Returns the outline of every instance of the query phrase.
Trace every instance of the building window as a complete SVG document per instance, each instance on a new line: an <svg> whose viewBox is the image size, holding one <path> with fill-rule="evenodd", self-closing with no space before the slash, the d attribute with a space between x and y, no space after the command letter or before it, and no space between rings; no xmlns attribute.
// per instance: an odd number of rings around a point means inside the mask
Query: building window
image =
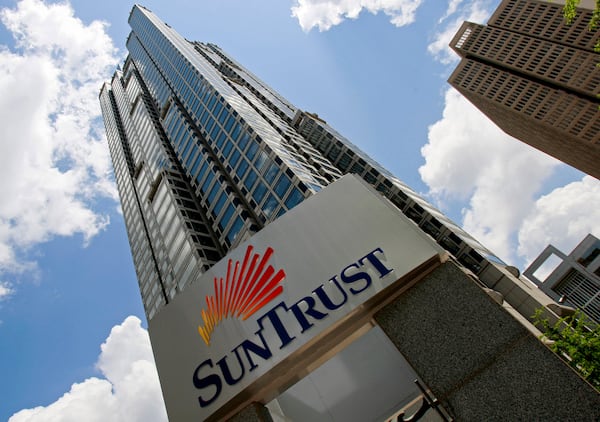
<svg viewBox="0 0 600 422"><path fill-rule="evenodd" d="M296 188L294 188L289 195L286 201L285 200L285 204L288 209L292 209L294 207L304 199L304 198L301 192Z"/></svg>

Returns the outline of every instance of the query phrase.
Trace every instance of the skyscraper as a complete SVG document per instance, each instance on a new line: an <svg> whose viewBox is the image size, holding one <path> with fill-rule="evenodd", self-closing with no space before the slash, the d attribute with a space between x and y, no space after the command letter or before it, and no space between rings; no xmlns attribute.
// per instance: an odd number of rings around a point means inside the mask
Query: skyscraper
<svg viewBox="0 0 600 422"><path fill-rule="evenodd" d="M271 414L298 415L292 420L384 420L410 403L421 392L411 381L424 372L443 394L486 372L490 362L506 362L491 356L513 349L517 331L540 347L530 333L513 320L507 310L529 317L547 298L536 297L538 290L518 279L518 274L455 224L328 125L321 117L298 109L213 44L187 41L143 6L134 6L129 19L132 31L127 41L129 54L123 66L101 89L100 99L117 184L167 411L172 420L225 420L268 403ZM504 400L490 402L487 392L466 404L467 410L499 414L507 406ZM400 353L399 343L418 346L407 352L418 362L426 348L429 354L417 376ZM393 343L400 319L410 328L419 327L405 340ZM406 312L405 318L391 318L379 312L385 307ZM467 363L459 378L436 375ZM519 390L510 379L510 390L520 396L530 390L528 384ZM476 360L487 368L471 365L475 348L485 350ZM494 369L485 381L496 388L499 380ZM422 294L403 294L419 284ZM398 305L400 298L413 297L408 306ZM430 399L428 407L439 406Z"/></svg>
<svg viewBox="0 0 600 422"><path fill-rule="evenodd" d="M393 203L462 263L476 273L488 274L491 261L502 263L487 249L317 116L298 109L215 45L188 41L143 6L134 6L129 19L132 31L127 41L129 54L123 66L101 90L100 99L125 220L145 310L149 320L180 291L242 241L305 199L347 172L357 174Z"/></svg>
<svg viewBox="0 0 600 422"><path fill-rule="evenodd" d="M584 0L573 23L568 26L564 20L561 1L531 0L503 0L485 26L465 21L449 45L463 58L449 79L449 83L508 134L556 158L595 177L600 179L600 98L600 70L595 66L600 60L600 55L594 52L594 47L600 38L600 30L588 30L595 1Z"/></svg>

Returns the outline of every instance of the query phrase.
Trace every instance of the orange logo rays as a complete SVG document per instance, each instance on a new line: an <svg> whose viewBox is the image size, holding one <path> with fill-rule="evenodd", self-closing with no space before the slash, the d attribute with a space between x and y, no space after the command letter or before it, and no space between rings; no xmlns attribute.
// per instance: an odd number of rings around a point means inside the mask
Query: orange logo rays
<svg viewBox="0 0 600 422"><path fill-rule="evenodd" d="M271 247L268 247L261 258L260 254L252 254L253 246L248 246L242 264L238 260L234 264L230 258L228 262L226 279L214 277L214 294L205 297L207 308L202 310L201 314L204 326L198 326L198 332L208 346L210 342L211 335L217 325L224 319L229 317L240 318L244 321L276 297L283 292L283 288L280 284L285 277L285 272L281 269L276 272L273 266L267 264L274 251Z"/></svg>

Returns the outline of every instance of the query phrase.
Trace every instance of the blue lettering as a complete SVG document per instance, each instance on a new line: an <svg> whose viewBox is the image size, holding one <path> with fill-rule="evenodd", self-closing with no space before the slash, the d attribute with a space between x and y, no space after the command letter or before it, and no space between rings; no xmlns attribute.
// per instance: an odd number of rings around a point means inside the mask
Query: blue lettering
<svg viewBox="0 0 600 422"><path fill-rule="evenodd" d="M334 284L342 295L343 296L340 303L335 304L326 292L325 289L325 285L322 285L313 291L328 310L335 310L339 308L344 305L347 301L347 293L342 289L337 280L336 276L335 276L329 280L330 284Z"/></svg>
<svg viewBox="0 0 600 422"><path fill-rule="evenodd" d="M305 315L308 315L318 320L320 320L328 316L328 313L323 313L319 311L314 309L316 302L312 296L308 296L293 304L290 308L296 317L302 328L301 334L302 333L311 328L313 324L309 322ZM308 306L306 310L302 311L299 306L302 302L306 303Z"/></svg>
<svg viewBox="0 0 600 422"><path fill-rule="evenodd" d="M357 261L362 265L364 260L367 259L371 264L379 273L381 278L393 271L392 269L388 269L375 255L376 251L384 255L382 248L377 248Z"/></svg>
<svg viewBox="0 0 600 422"><path fill-rule="evenodd" d="M343 269L340 275L342 282L348 284L352 284L362 280L366 283L364 285L362 288L356 289L353 287L350 288L350 292L355 295L362 292L370 286L372 281L371 276L367 272L361 271L356 272L352 273L351 270L352 268L356 269L360 269L360 267L357 263L353 263Z"/></svg>
<svg viewBox="0 0 600 422"><path fill-rule="evenodd" d="M249 371L253 371L258 366L253 361L249 353L249 351L260 357L265 360L271 358L272 353L268 347L262 334L262 329L254 334L258 335L262 342L262 347L254 343L249 340L246 340L239 345L236 349L237 354L237 348L241 347L244 351L246 357L251 366L250 367Z"/></svg>
<svg viewBox="0 0 600 422"><path fill-rule="evenodd" d="M291 337L286 330L277 313L277 308L282 307L287 313L288 309L283 301L279 303L279 304L275 306L257 320L261 332L264 328L263 321L265 317L269 319L281 341L282 345L278 348L282 349L290 343L295 339L295 337Z"/></svg>
<svg viewBox="0 0 600 422"><path fill-rule="evenodd" d="M201 396L197 397L201 408L209 405L217 399L221 392L222 388L222 382L220 378L217 374L211 374L203 378L199 378L199 373L202 368L207 365L211 368L213 367L213 363L211 359L207 359L196 368L193 375L193 382L194 386L198 389L203 389L211 386L211 385L215 387L215 392L209 399L205 399Z"/></svg>
<svg viewBox="0 0 600 422"><path fill-rule="evenodd" d="M235 385L243 378L245 373L245 369L238 352L237 347L232 351L235 353L241 372L238 378L235 379L231 374L231 372L226 360L227 356L225 356L217 362L217 364L221 370L224 378L228 385Z"/></svg>

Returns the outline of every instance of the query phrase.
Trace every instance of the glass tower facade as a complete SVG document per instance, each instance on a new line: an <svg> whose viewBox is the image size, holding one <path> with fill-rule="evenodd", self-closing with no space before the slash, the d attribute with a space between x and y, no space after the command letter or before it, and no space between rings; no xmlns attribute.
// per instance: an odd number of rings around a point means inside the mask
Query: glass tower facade
<svg viewBox="0 0 600 422"><path fill-rule="evenodd" d="M100 100L125 221L146 314L149 320L175 296L233 248L269 223L347 172L357 174L388 199L465 266L485 280L494 266L502 263L478 242L316 115L298 109L215 45L188 41L144 7L135 5L128 19L132 30L127 41L129 54L122 68L101 89Z"/></svg>

